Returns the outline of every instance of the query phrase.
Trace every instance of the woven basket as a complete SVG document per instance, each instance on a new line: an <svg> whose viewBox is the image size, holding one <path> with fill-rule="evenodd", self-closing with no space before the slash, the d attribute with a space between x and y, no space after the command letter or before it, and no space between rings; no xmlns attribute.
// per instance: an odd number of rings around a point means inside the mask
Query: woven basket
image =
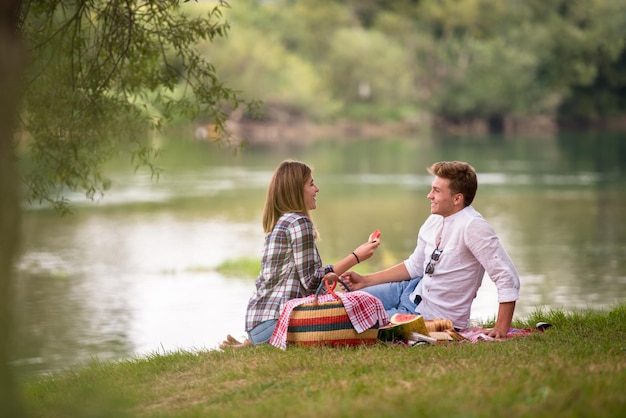
<svg viewBox="0 0 626 418"><path fill-rule="evenodd" d="M324 278L323 282L318 289L313 302L300 305L293 309L290 317L287 336L287 345L306 346L326 345L335 347L344 346L353 346L373 344L377 343L378 329L378 324L362 333L357 333L348 316L341 300L333 291L338 281L348 292L349 289L346 284L340 281L334 273L329 273ZM328 292L336 297L336 301L318 303L317 298L322 286L326 287ZM332 284L328 283L333 280Z"/></svg>

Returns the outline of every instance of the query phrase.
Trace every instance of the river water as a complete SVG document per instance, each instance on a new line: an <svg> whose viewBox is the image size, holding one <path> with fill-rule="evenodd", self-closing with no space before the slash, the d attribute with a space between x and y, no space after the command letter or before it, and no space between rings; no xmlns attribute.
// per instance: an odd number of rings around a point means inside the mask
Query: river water
<svg viewBox="0 0 626 418"><path fill-rule="evenodd" d="M60 370L95 359L114 360L170 351L215 349L227 333L242 337L245 308L256 274L224 274L216 268L226 261L260 260L263 240L261 217L267 184L275 167L285 158L301 159L311 165L319 188L318 209L311 214L321 234L319 246L324 263L332 263L355 249L376 227L382 231L382 247L372 259L356 268L362 272L384 268L405 259L414 249L418 228L430 212L427 195L431 179L424 168L438 160L466 160L479 172L479 191L473 206L490 221L519 269L522 288L515 315L521 318L539 309L606 309L626 299L626 138L624 134L588 133L537 137L438 137L420 134L399 138L334 138L296 146L285 144L272 147L248 146L239 152L183 137L172 137L162 141L163 157L159 164L164 170L158 181L142 170L135 172L125 160L112 162L107 171L113 181L112 189L92 203L80 195L70 195L75 213L62 217L46 208L30 206L25 207L23 250L18 264L16 309L18 337L13 364L22 375ZM497 309L495 288L487 277L472 308L472 318L485 320L495 316Z"/></svg>

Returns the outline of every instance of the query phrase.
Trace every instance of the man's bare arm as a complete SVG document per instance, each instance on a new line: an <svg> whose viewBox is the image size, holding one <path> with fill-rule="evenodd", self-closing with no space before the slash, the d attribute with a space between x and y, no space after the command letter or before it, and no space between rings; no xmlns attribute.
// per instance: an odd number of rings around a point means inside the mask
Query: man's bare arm
<svg viewBox="0 0 626 418"><path fill-rule="evenodd" d="M498 314L495 326L488 334L490 337L499 338L505 338L509 329L511 325L516 303L515 300L511 302L504 302L499 304Z"/></svg>
<svg viewBox="0 0 626 418"><path fill-rule="evenodd" d="M378 272L365 275L360 275L352 271L347 272L341 275L341 279L353 290L358 290L366 287L389 282L394 282L408 280L411 278L403 262L389 268Z"/></svg>

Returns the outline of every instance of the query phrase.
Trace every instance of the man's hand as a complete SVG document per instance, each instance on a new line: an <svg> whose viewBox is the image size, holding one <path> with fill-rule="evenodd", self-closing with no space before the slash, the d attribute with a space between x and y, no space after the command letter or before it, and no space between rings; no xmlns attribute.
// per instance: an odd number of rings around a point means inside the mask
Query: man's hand
<svg viewBox="0 0 626 418"><path fill-rule="evenodd" d="M511 325L513 315L515 307L515 301L511 302L503 302L499 304L498 316L494 328L489 331L488 336L495 338L506 338L507 333Z"/></svg>
<svg viewBox="0 0 626 418"><path fill-rule="evenodd" d="M495 327L491 329L487 335L490 337L497 338L506 338L508 330L509 329L502 329Z"/></svg>
<svg viewBox="0 0 626 418"><path fill-rule="evenodd" d="M351 290L359 290L365 287L363 276L353 271L349 271L342 274L339 278L345 283L346 283Z"/></svg>

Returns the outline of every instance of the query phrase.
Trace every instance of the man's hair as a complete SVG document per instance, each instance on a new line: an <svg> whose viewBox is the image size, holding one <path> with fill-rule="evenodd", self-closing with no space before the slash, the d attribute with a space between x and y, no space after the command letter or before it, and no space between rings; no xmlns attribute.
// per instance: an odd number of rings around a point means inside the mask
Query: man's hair
<svg viewBox="0 0 626 418"><path fill-rule="evenodd" d="M304 200L304 188L305 182L312 176L312 171L310 167L304 163L298 161L286 160L281 163L275 171L269 185L263 213L263 227L265 232L268 233L272 231L278 220L285 213L292 212L305 214L308 218L309 213Z"/></svg>
<svg viewBox="0 0 626 418"><path fill-rule="evenodd" d="M464 198L464 205L468 206L474 201L478 186L477 175L475 170L469 163L458 161L447 162L449 161L442 161L433 164L427 169L430 174L446 179L450 180L450 188L453 193L461 193Z"/></svg>

